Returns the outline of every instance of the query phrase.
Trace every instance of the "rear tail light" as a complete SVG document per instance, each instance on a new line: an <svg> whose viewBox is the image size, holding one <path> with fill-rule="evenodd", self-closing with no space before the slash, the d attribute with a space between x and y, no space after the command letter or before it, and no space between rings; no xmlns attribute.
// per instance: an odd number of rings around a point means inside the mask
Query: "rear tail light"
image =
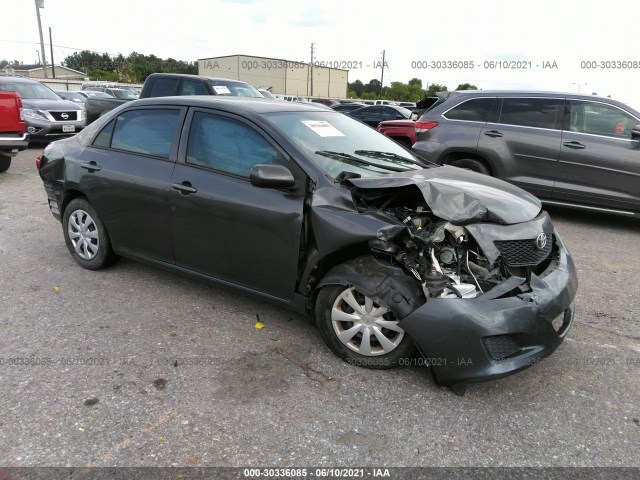
<svg viewBox="0 0 640 480"><path fill-rule="evenodd" d="M41 170L40 169L42 165L42 156L37 156L36 159L36 166L37 170Z"/></svg>
<svg viewBox="0 0 640 480"><path fill-rule="evenodd" d="M415 129L416 133L422 133L432 129L439 125L439 123L435 121L416 121L415 125Z"/></svg>

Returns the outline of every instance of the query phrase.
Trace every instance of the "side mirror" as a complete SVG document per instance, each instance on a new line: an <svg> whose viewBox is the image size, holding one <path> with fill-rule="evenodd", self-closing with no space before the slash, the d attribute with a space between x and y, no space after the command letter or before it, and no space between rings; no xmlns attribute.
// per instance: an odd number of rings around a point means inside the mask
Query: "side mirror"
<svg viewBox="0 0 640 480"><path fill-rule="evenodd" d="M631 139L634 140L640 140L640 124L639 124L634 127L633 128L631 132Z"/></svg>
<svg viewBox="0 0 640 480"><path fill-rule="evenodd" d="M250 172L250 181L253 186L264 188L273 188L277 189L284 188L290 188L295 186L295 180L289 169L282 165L272 164L258 164L253 167Z"/></svg>

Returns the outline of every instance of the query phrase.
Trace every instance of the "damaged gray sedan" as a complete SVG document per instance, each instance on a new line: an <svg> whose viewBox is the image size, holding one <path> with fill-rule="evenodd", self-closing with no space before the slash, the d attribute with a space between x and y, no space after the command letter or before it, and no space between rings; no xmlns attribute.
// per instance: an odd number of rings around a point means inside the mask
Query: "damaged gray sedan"
<svg viewBox="0 0 640 480"><path fill-rule="evenodd" d="M73 138L52 143L37 162L53 215L61 222L64 239L73 258L84 268L101 269L123 256L198 279L234 286L307 314L314 320L325 342L335 354L352 364L373 368L390 368L417 358L430 369L436 382L462 393L468 384L504 376L533 365L559 347L571 324L578 279L570 255L537 198L516 187L493 178L457 168L426 165L406 149L357 121L317 105L239 98L169 97L131 102L107 114Z"/></svg>

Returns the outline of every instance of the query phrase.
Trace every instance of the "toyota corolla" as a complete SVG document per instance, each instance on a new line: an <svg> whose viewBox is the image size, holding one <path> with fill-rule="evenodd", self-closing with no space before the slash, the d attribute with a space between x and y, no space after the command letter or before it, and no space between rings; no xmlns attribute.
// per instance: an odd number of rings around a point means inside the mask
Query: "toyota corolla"
<svg viewBox="0 0 640 480"><path fill-rule="evenodd" d="M525 368L548 356L560 345L572 322L577 282L575 268L566 247L537 197L500 180L455 167L428 165L400 145L354 119L314 104L237 98L169 97L132 101L102 117L75 137L50 144L37 162L52 214L61 222L64 239L73 258L84 268L101 269L123 256L201 280L230 285L309 315L329 348L348 363L373 368L389 368L419 355L437 382L462 394L469 383L502 377Z"/></svg>

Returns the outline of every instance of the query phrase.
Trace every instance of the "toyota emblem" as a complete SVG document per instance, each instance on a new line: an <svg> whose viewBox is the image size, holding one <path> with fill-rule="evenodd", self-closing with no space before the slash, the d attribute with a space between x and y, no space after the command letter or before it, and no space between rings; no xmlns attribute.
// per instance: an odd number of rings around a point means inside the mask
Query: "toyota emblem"
<svg viewBox="0 0 640 480"><path fill-rule="evenodd" d="M547 238L545 233L541 233L537 236L536 241L536 247L540 250L544 249L547 243Z"/></svg>
<svg viewBox="0 0 640 480"><path fill-rule="evenodd" d="M61 114L61 118L65 120L66 120L70 117L69 116L66 112L64 112Z"/></svg>

